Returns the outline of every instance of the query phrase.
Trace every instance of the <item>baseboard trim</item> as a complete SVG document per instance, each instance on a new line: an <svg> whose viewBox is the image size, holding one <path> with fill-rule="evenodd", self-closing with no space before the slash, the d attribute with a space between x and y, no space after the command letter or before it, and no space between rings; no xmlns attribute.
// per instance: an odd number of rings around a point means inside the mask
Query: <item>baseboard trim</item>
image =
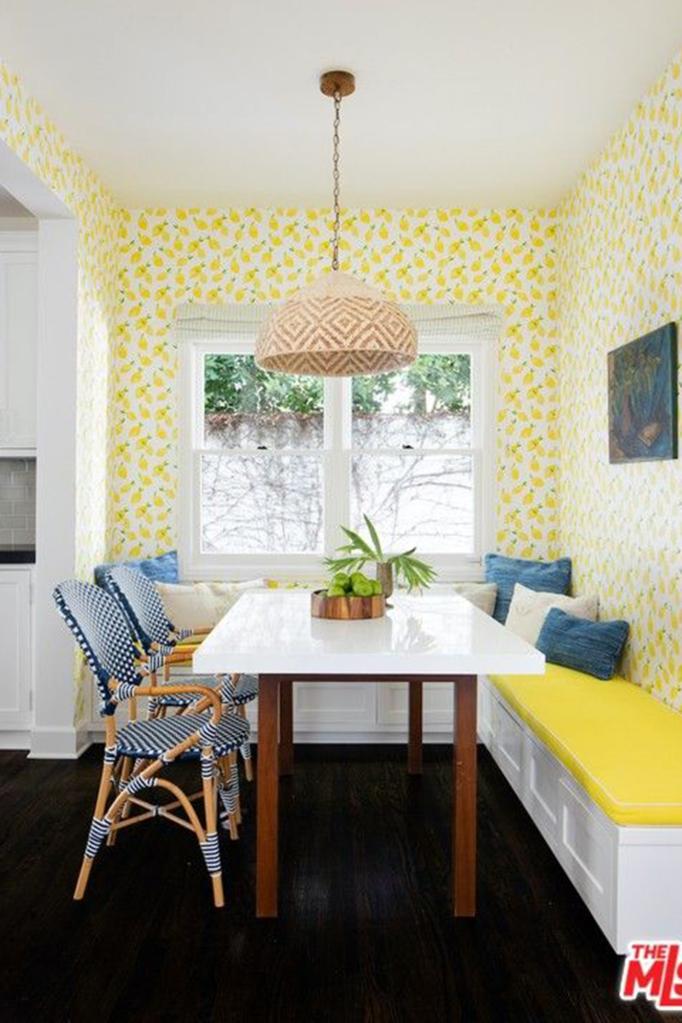
<svg viewBox="0 0 682 1023"><path fill-rule="evenodd" d="M0 749L5 750L26 751L30 750L31 742L31 733L29 729L22 729L24 730L6 731L0 731Z"/></svg>
<svg viewBox="0 0 682 1023"><path fill-rule="evenodd" d="M67 727L56 728L42 727L33 727L30 736L30 751L28 755L29 759L78 759L90 745L92 740L87 730L83 728Z"/></svg>

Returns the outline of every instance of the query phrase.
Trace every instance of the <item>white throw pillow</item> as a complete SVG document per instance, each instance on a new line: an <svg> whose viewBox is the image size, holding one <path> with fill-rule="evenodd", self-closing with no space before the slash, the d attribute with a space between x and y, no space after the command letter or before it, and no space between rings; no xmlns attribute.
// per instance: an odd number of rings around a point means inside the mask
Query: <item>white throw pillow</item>
<svg viewBox="0 0 682 1023"><path fill-rule="evenodd" d="M598 613L598 596L573 597L547 592L534 591L516 582L505 626L531 644L535 646L548 611L552 608L559 608L569 614L587 620L596 621Z"/></svg>
<svg viewBox="0 0 682 1023"><path fill-rule="evenodd" d="M170 621L177 629L200 629L211 628L220 621L246 589L263 588L267 585L264 578L237 583L207 582L180 584L155 583Z"/></svg>
<svg viewBox="0 0 682 1023"><path fill-rule="evenodd" d="M172 584L157 582L156 586L164 606L168 619L177 629L199 629L211 627L215 624L215 613L214 602L211 595L199 590L195 584Z"/></svg>
<svg viewBox="0 0 682 1023"><path fill-rule="evenodd" d="M477 607L489 615L492 615L494 610L497 596L497 584L493 583L461 583L454 586L455 592L462 596Z"/></svg>
<svg viewBox="0 0 682 1023"><path fill-rule="evenodd" d="M257 579L241 582L219 582L215 581L195 584L197 589L206 597L212 608L213 617L210 624L217 624L237 601L243 592L248 590L266 588L267 584L265 579Z"/></svg>

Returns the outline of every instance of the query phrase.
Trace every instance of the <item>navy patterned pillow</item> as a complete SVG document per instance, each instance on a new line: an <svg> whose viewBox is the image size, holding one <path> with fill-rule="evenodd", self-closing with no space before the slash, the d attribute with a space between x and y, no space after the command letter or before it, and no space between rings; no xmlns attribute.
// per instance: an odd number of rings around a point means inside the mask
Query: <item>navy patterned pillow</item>
<svg viewBox="0 0 682 1023"><path fill-rule="evenodd" d="M603 680L611 679L615 673L617 664L628 636L629 626L626 621L616 620L605 622L595 622L576 617L554 607L548 613L543 624L536 646L550 662L582 672Z"/></svg>
<svg viewBox="0 0 682 1023"><path fill-rule="evenodd" d="M493 617L503 624L507 618L515 584L518 582L535 591L562 594L567 594L571 588L571 558L562 558L549 562L507 557L499 554L490 553L485 555L485 581L497 583L498 591Z"/></svg>

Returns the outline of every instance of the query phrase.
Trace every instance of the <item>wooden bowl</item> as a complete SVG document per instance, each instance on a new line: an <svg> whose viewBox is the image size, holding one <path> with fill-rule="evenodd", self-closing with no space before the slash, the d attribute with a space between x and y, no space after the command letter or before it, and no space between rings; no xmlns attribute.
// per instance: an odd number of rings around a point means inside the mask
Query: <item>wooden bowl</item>
<svg viewBox="0 0 682 1023"><path fill-rule="evenodd" d="M314 591L311 595L311 615L316 618L335 620L357 620L377 618L384 616L386 608L386 597L382 594L365 597L359 596L327 596L326 591Z"/></svg>

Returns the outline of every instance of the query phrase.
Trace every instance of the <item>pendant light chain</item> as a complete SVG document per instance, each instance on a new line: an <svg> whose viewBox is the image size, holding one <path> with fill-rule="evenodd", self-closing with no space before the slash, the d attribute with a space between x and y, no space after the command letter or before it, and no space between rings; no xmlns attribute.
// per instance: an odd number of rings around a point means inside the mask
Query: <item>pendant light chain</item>
<svg viewBox="0 0 682 1023"><path fill-rule="evenodd" d="M302 288L275 308L256 340L255 363L262 369L272 372L308 376L340 378L392 372L411 365L417 356L416 331L403 309L370 285L348 273L339 271L341 232L340 168L340 109L342 100L355 92L355 77L349 70L331 69L320 74L320 92L334 103L333 130L332 192L333 202L326 215L326 230L332 229L332 236L327 244L332 268L325 266L316 281Z"/></svg>
<svg viewBox="0 0 682 1023"><path fill-rule="evenodd" d="M333 146L333 199L334 219L332 253L332 269L336 272L339 268L339 246L340 224L340 182L339 159L339 138L341 93L337 90L334 94L334 106L335 110L334 117Z"/></svg>

